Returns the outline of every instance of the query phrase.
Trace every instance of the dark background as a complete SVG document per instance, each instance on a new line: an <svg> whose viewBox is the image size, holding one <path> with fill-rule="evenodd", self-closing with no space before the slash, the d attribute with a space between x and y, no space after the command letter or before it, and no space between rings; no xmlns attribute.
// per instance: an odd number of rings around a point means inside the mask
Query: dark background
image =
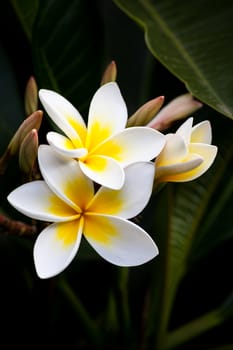
<svg viewBox="0 0 233 350"><path fill-rule="evenodd" d="M59 277L47 280L41 280L36 276L32 260L32 250L34 237L16 237L1 229L0 234L0 349L10 349L20 347L31 349L42 348L89 349L88 341L84 330L78 321L72 307L63 295L58 283ZM128 18L119 11L111 2L101 1L102 5L99 9L105 36L102 73L106 65L112 60L116 60L118 71L117 80L125 97L130 114L148 99L165 94L166 102L186 91L184 84L179 81L151 56L145 46L143 32ZM174 308L170 328L175 327L199 315L203 312L218 307L232 288L232 240L219 246L199 262L191 271L180 286ZM102 306L106 301L107 295L106 291L110 288L115 288L120 268L115 267L94 256L93 260L77 257L64 274L94 319L98 319ZM17 89L21 98L19 103L23 109L24 90L29 77L34 74L34 69L30 45L14 12L8 1L3 1L1 5L0 20L0 46L11 66ZM189 350L194 349L207 350L212 346L224 343L233 342L233 325L231 320L221 326L207 333L179 349ZM140 335L140 327L137 322L141 315L141 299L145 292L142 286L154 263L144 267L133 268L131 272L130 299L134 318L135 328ZM140 94L139 85L144 83L144 65L151 61L153 62L152 78L144 91L148 92L147 96ZM116 349L125 345L121 342L121 333L110 338L106 349ZM11 110L11 98L4 88L0 93L0 101L5 96L9 97L4 102ZM4 202L7 190L3 186L5 180L1 180L1 202ZM15 181L19 175L13 172L9 168L8 174ZM215 114L209 107L205 106L204 111L210 114ZM46 130L48 124L45 119L42 131ZM224 116L223 126L229 125ZM201 112L197 112L197 118L201 118ZM131 40L132 32L136 40ZM6 146L1 144L1 149Z"/></svg>

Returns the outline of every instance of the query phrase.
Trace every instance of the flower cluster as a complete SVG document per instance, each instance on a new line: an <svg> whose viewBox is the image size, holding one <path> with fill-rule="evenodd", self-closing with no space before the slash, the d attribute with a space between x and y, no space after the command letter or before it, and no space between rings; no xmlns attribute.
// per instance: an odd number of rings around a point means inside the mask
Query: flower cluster
<svg viewBox="0 0 233 350"><path fill-rule="evenodd" d="M209 122L203 122L192 128L192 118L188 119L175 134L164 135L153 127L154 123L141 126L138 117L145 119L145 111L148 105L130 119L127 114L127 108L116 82L106 82L98 89L91 101L87 126L79 113L70 102L56 92L43 89L39 90L39 98L48 115L61 131L61 133L52 131L47 134L48 145L40 145L38 149L38 163L43 180L36 180L23 184L9 194L8 199L12 206L25 215L37 220L41 220L51 223L38 235L34 247L34 261L38 277L47 278L57 275L69 265L76 255L83 235L101 257L114 264L121 266L134 266L142 264L154 258L158 253L158 249L151 236L131 220L143 210L149 201L155 182L186 181L196 178L208 169L216 156L217 148L211 145L211 130ZM160 125L165 123L160 111ZM129 120L133 125L129 126Z"/></svg>

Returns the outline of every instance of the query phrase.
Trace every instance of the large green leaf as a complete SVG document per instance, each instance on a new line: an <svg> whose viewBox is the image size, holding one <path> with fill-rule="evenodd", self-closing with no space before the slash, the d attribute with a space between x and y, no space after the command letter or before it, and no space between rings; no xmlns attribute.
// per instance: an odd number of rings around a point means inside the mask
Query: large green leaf
<svg viewBox="0 0 233 350"><path fill-rule="evenodd" d="M158 350L163 344L167 336L167 330L169 326L170 315L175 301L176 293L181 281L188 272L189 267L199 255L199 250L202 250L202 256L208 252L220 242L219 235L220 235L219 228L221 224L221 217L215 217L212 212L212 206L214 211L223 213L227 201L218 199L222 196L222 191L230 185L229 176L232 172L230 167L233 154L233 150L231 138L233 128L231 120L219 118L215 118L213 124L214 143L218 145L218 155L212 167L203 175L197 180L184 184L169 184L159 196L167 197L167 205L164 197L163 200L163 205L159 204L159 211L156 215L160 222L163 217L164 227L159 235L162 236L158 242L161 257L159 263L159 275L162 280L162 282L156 277L155 291L156 299L154 304L151 309L151 316L148 323L153 324L152 335L156 328ZM227 223L225 221L226 231L222 240L226 239L231 236L231 221L229 215ZM210 223L202 233L202 228L207 220Z"/></svg>
<svg viewBox="0 0 233 350"><path fill-rule="evenodd" d="M186 84L187 88L194 96L226 116L233 118L233 59L232 61L233 49L232 45L233 39L233 6L231 1L227 0L217 1L206 0L184 1L172 0L166 1L160 0L156 1L144 0L114 0L115 3L129 16L143 27L145 34L145 39L148 47L154 56L176 76Z"/></svg>
<svg viewBox="0 0 233 350"><path fill-rule="evenodd" d="M228 129L221 135L221 145L219 139L218 148L218 154L214 163L207 173L203 175L198 179L189 183L180 185L174 187L172 194L173 201L170 214L170 242L168 243L170 246L170 271L174 284L174 288L186 271L192 254L196 252L192 249L195 241L198 238L200 230L210 214L210 209L214 204L219 195L220 185L225 178L225 174L232 159L233 153L233 149L230 135L232 130L227 123L221 123L222 128L225 124ZM218 230L212 230L208 235L214 240L215 236L219 236ZM218 205L220 211L225 203L217 201L216 205ZM204 243L207 249L208 245L213 246L210 240ZM227 226L231 226L230 221ZM218 122L216 126L220 126ZM217 219L210 216L215 220Z"/></svg>
<svg viewBox="0 0 233 350"><path fill-rule="evenodd" d="M232 214L233 210L233 179L232 174L227 173L228 176L224 176L222 182L222 186L219 186L219 191L209 209L208 215L202 224L200 228L197 236L192 247L192 252L190 262L193 264L213 249L218 247L220 245L225 243L225 241L233 238ZM232 168L230 168L228 172L232 172ZM232 149L232 155L233 153L233 147Z"/></svg>
<svg viewBox="0 0 233 350"><path fill-rule="evenodd" d="M213 249L220 245L225 244L225 241L233 238L232 216L233 202L233 179L232 175L233 149L232 139L233 127L232 121L228 119L216 119L212 122L213 128L214 142L218 147L218 155L214 164L205 176L200 178L198 182L204 181L204 186L207 191L211 184L219 178L218 185L202 219L197 233L194 237L191 249L189 261L193 265L197 260L203 257Z"/></svg>
<svg viewBox="0 0 233 350"><path fill-rule="evenodd" d="M225 301L217 308L208 312L178 328L173 331L169 332L166 339L164 348L165 350L176 349L179 345L188 341L187 348L189 348L190 340L209 330L218 326L224 322L228 319L232 317L233 313L233 291L227 296ZM232 349L232 343L231 345L214 348L207 348L210 350L224 350L224 349L228 350ZM223 342L226 343L226 341Z"/></svg>

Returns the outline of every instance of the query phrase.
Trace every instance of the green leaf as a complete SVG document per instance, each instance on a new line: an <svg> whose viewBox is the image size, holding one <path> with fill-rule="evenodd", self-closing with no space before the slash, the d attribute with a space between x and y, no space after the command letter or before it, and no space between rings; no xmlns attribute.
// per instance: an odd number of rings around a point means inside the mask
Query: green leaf
<svg viewBox="0 0 233 350"><path fill-rule="evenodd" d="M228 0L224 0L216 2L209 0L183 1L173 0L167 1L131 0L127 1L121 0L113 0L125 13L142 26L145 32L145 40L149 49L155 57L177 77L186 84L187 89L197 98L226 116L233 118L233 77L232 73L233 69L233 60L232 62L233 49L232 45L233 39L233 27L232 23L233 11L232 3Z"/></svg>
<svg viewBox="0 0 233 350"><path fill-rule="evenodd" d="M186 342L187 341L196 337L204 332L209 330L220 325L223 321L219 312L219 310L214 310L210 312L207 312L209 313L203 315L197 319L191 321L191 322L187 323L183 326L167 334L167 336L165 344L165 350L168 350L176 348L177 346Z"/></svg>
<svg viewBox="0 0 233 350"><path fill-rule="evenodd" d="M163 281L159 286L161 294L159 298L157 291L157 300L151 310L152 315L150 321L156 328L158 350L162 347L166 339L169 325L170 316L174 303L177 289L182 279L187 273L193 259L198 253L199 248L202 243L206 246L202 249L208 252L213 246L211 239L214 241L219 234L219 230L211 230L211 234L207 229L206 234L211 240L204 239L204 234L199 244L199 246L195 244L202 227L210 214L212 221L210 227L213 226L213 218L210 209L218 196L221 195L220 185L224 187L228 175L233 154L232 138L232 123L229 119L216 118L215 123L212 123L215 140L214 144L218 144L218 155L213 165L206 173L196 180L188 183L176 184L168 184L161 195L167 196L167 206L159 207L166 212L165 227L166 231L161 233L162 237L162 245L159 244L160 251L162 251L162 258L160 262L160 268ZM226 201L216 201L219 206L218 210L222 211ZM228 221L228 227L231 227L231 221ZM158 215L161 219L161 209ZM156 332L154 327L151 332Z"/></svg>
<svg viewBox="0 0 233 350"><path fill-rule="evenodd" d="M102 58L101 54L102 50L102 31L98 21L98 11L96 10L94 2L75 0L67 2L63 0L59 1L50 0L45 2L41 1L38 10L37 16L34 23L32 39L32 49L35 75L39 88L43 88L52 89L60 93L78 108L81 113L86 110L92 96L97 88L99 87L102 70L101 63Z"/></svg>
<svg viewBox="0 0 233 350"><path fill-rule="evenodd" d="M176 289L177 285L186 272L189 265L189 260L194 253L193 246L195 240L199 235L199 230L204 222L208 220L209 208L212 204L212 200L219 192L219 186L225 175L225 173L233 155L233 149L230 136L227 132L222 137L222 142L218 144L218 155L214 163L208 172L195 181L185 184L173 185L172 195L173 199L170 215L170 265L171 283L174 289ZM211 231L212 237L218 235L218 231L215 232ZM218 205L221 206L222 202L218 202ZM231 127L228 131L232 131Z"/></svg>
<svg viewBox="0 0 233 350"><path fill-rule="evenodd" d="M32 1L24 0L11 0L11 3L21 23L25 33L30 41L32 37L32 30L37 11L39 3L39 0L30 0Z"/></svg>
<svg viewBox="0 0 233 350"><path fill-rule="evenodd" d="M233 290L231 292L223 303L216 309L202 315L196 319L191 321L172 331L167 334L165 349L167 350L176 348L179 345L207 331L219 325L228 319L232 317L233 313ZM225 349L224 345L220 349Z"/></svg>
<svg viewBox="0 0 233 350"><path fill-rule="evenodd" d="M228 119L218 119L216 117L212 124L213 128L214 142L218 147L218 155L214 164L206 176L206 180L212 182L217 178L219 178L218 184L210 202L206 209L206 212L202 219L192 245L189 260L189 264L195 264L197 260L203 257L219 245L223 244L225 241L233 238L232 220L233 198L233 182L232 173L233 151L232 139L233 127L232 121Z"/></svg>
<svg viewBox="0 0 233 350"><path fill-rule="evenodd" d="M209 209L208 215L204 221L200 228L197 236L192 247L191 260L191 264L195 264L197 260L201 258L208 253L213 249L219 245L223 244L227 240L233 238L232 216L233 208L233 178L228 175L227 173L228 177L225 176L222 181L222 185L219 190L214 201Z"/></svg>
<svg viewBox="0 0 233 350"><path fill-rule="evenodd" d="M90 3L74 0L69 2L63 1L51 1L41 2L34 30L33 41L33 53L36 75L39 85L44 88L50 88L60 92L81 110L85 109L96 87L100 80L100 62L101 58L99 40L99 33L100 29L96 24L96 15L94 10L90 11Z"/></svg>

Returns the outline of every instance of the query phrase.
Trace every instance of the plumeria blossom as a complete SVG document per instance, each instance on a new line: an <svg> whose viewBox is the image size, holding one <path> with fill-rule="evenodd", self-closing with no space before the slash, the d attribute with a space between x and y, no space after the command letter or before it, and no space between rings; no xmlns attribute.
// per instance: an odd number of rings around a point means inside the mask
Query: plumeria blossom
<svg viewBox="0 0 233 350"><path fill-rule="evenodd" d="M38 236L34 248L34 260L37 273L40 278L48 278L56 275L65 269L74 258L79 248L82 234L99 255L111 263L120 266L134 266L142 264L154 258L158 253L158 249L151 237L140 227L127 219L135 217L146 205L151 195L154 177L154 164L150 162L142 162L131 164L125 168L125 182L121 189L114 190L101 186L96 193L94 189L94 183L82 173L79 164L76 160L62 156L49 145L40 145L38 153L38 159L41 172L44 179L30 182L22 185L9 194L8 199L12 206L25 215L35 219L51 222Z"/></svg>
<svg viewBox="0 0 233 350"><path fill-rule="evenodd" d="M119 189L123 186L125 174L123 169L130 164L141 161L149 161L155 158L161 151L165 143L164 135L158 131L148 127L137 127L125 128L127 121L127 109L117 83L113 82L109 82L101 86L95 94L91 102L89 110L88 122L87 127L80 114L70 102L56 92L44 89L39 90L39 96L40 100L48 114L53 121L64 134L52 131L47 134L48 143L56 149L60 154L77 159L80 167L84 174L97 183L113 189Z"/></svg>
<svg viewBox="0 0 233 350"><path fill-rule="evenodd" d="M193 127L193 118L191 117L184 122L179 128L175 134L172 133L165 135L166 139L166 144L159 156L157 158L155 163L156 167L156 182L181 182L193 180L202 175L212 165L217 153L217 146L211 145L212 137L211 125L209 121L203 121Z"/></svg>

